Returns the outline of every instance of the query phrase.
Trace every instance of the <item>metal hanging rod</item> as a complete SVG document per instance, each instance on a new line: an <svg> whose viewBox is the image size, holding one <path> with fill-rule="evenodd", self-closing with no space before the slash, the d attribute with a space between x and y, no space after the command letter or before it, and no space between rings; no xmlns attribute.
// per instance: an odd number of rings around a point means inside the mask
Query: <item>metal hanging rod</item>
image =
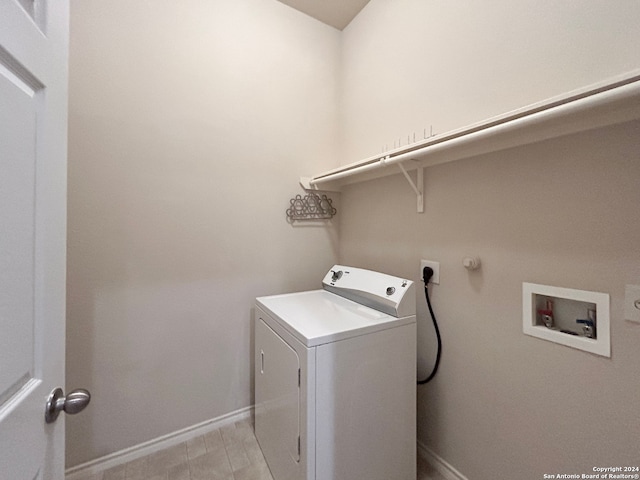
<svg viewBox="0 0 640 480"><path fill-rule="evenodd" d="M304 177L300 179L303 187L310 190L317 189L319 185L354 176L411 160L424 160L433 155L453 151L452 157L443 161L449 161L467 157L472 155L525 144L531 141L537 141L626 121L640 117L640 69L628 73L603 82L567 93L449 133L432 137L399 151L392 152L381 157L375 157L310 178ZM456 157L455 149L463 147L463 153Z"/></svg>

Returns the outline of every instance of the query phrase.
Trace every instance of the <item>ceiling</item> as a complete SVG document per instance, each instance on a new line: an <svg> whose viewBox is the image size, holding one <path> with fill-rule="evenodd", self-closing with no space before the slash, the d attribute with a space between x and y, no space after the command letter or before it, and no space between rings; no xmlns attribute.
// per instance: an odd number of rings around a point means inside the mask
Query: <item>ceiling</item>
<svg viewBox="0 0 640 480"><path fill-rule="evenodd" d="M343 30L351 21L364 7L370 0L279 0L280 2L290 6L322 22L338 29Z"/></svg>

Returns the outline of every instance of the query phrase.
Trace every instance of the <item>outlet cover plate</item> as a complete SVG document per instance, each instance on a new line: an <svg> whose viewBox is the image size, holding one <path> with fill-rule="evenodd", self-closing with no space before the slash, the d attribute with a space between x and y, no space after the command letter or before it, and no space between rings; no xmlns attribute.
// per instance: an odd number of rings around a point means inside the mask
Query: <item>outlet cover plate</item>
<svg viewBox="0 0 640 480"><path fill-rule="evenodd" d="M640 285L625 285L625 297L624 306L625 320L633 322L640 323Z"/></svg>
<svg viewBox="0 0 640 480"><path fill-rule="evenodd" d="M430 283L437 285L441 284L440 283L440 277L439 273L440 263L436 261L422 260L421 259L419 277L421 281L423 277L423 269L427 266L433 269L434 273L431 279Z"/></svg>

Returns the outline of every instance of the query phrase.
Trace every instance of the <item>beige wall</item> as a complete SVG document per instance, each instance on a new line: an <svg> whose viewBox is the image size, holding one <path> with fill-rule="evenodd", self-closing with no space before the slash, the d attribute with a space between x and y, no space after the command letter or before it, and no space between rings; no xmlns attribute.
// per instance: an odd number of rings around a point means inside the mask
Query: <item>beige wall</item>
<svg viewBox="0 0 640 480"><path fill-rule="evenodd" d="M640 284L640 228L637 211L640 200L640 122L624 125L425 169L425 213L416 214L415 197L402 176L394 176L350 186L342 192L340 262L418 279L420 258L440 261L441 283L430 290L444 344L439 372L431 383L418 387L418 439L472 480L488 480L497 478L540 479L544 473L588 473L597 465L623 465L637 461L637 440L640 433L640 415L637 407L640 385L636 380L640 365L640 326L623 320L624 284ZM611 358L604 358L522 334L522 281L609 293L611 297ZM430 371L436 346L422 291L418 291L418 335L419 375L423 377ZM462 258L470 253L482 257L482 269L471 274L462 267Z"/></svg>
<svg viewBox="0 0 640 480"><path fill-rule="evenodd" d="M425 169L425 213L416 213L415 196L401 174L352 185L341 193L340 234L340 262L418 279L420 258L441 261L441 284L431 291L444 342L440 371L432 383L419 387L418 439L471 480L507 479L538 480L546 473L591 473L594 466L635 464L640 427L638 372L640 368L640 326L623 320L624 284L640 284L640 225L637 221L640 202L640 122L602 129ZM379 152L382 145L431 124L440 133L640 67L633 45L640 44L640 4L634 1L617 2L615 10L604 2L468 2L372 1L343 33L343 161L351 162ZM610 293L612 357L607 359L522 334L522 285L524 281ZM418 295L418 340L420 376L429 373L435 354L435 341L421 291ZM462 267L462 257L472 254L482 257L482 269L471 274Z"/></svg>
<svg viewBox="0 0 640 480"><path fill-rule="evenodd" d="M597 0L559 2L552 0L431 1L417 0L372 0L343 32L342 128L341 133L344 143L343 162L352 162L380 153L384 145L391 147L400 140L404 146L414 132L421 140L425 129L443 133L638 68L638 56L633 46L640 44L640 3L635 0L616 1L614 9L610 3Z"/></svg>
<svg viewBox="0 0 640 480"><path fill-rule="evenodd" d="M275 1L254 0L122 1L72 1L70 91L67 387L88 387L94 396L91 405L82 415L67 418L67 467L72 466L251 405L251 307L256 295L317 288L319 275L333 264L337 251L337 228L291 227L284 216L291 197L302 192L297 183L301 172L321 171L335 166L338 32Z"/></svg>
<svg viewBox="0 0 640 480"><path fill-rule="evenodd" d="M434 383L420 388L419 435L422 441L473 480L493 478L540 479L543 473L631 462L640 424L636 408L639 328L621 320L623 284L640 282L638 217L639 125L630 124L426 169L426 213L415 214L415 198L402 177L396 176L351 186L341 195L339 226L293 228L283 219L289 198L298 193L297 176L328 170L338 155L344 162L357 160L428 126L442 132L639 67L633 46L639 43L640 4L634 0L617 1L615 9L605 2L441 2L373 0L342 34L272 0L203 0L144 2L73 0L70 81L68 324L67 388L88 387L95 396L87 412L67 419L67 463L69 467L252 404L250 309L255 295L316 288L319 276L334 260L416 278L420 257L441 261L442 284L432 291L444 338L442 369ZM522 335L520 299L522 280L608 292L612 297L612 359L606 359ZM418 296L420 369L423 374L432 361L433 343L422 298ZM470 275L460 265L463 254L480 254L484 268Z"/></svg>

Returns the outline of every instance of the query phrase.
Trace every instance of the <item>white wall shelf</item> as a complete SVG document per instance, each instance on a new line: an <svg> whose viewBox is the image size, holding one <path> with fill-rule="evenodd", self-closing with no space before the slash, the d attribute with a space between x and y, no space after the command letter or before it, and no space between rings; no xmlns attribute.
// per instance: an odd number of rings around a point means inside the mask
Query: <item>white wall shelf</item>
<svg viewBox="0 0 640 480"><path fill-rule="evenodd" d="M422 169L429 166L453 161L567 135L626 122L640 118L640 69L623 75L551 98L463 128L433 136L428 139L310 177L301 177L300 183L307 190L338 191L345 185L399 173L399 169L386 167L397 165L418 197L418 212L422 211ZM406 171L417 170L417 186Z"/></svg>

